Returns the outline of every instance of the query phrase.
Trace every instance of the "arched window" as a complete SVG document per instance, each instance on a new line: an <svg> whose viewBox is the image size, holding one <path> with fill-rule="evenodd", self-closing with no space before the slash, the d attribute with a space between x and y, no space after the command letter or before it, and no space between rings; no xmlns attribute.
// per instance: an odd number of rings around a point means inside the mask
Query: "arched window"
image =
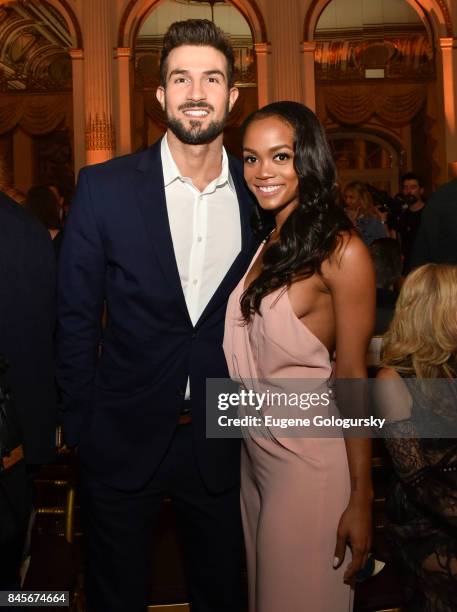
<svg viewBox="0 0 457 612"><path fill-rule="evenodd" d="M373 78L394 79L426 79L434 76L434 56L431 29L406 0L332 0L322 12L317 23L315 32L316 48L316 79L321 81L348 79L360 80Z"/></svg>
<svg viewBox="0 0 457 612"><path fill-rule="evenodd" d="M336 132L356 132L380 136L399 143L399 148L405 152L400 162L403 169L414 170L428 186L436 182L439 166L437 162L442 154L440 149L442 120L439 115L440 95L436 85L436 42L431 18L415 0L330 0L321 11L314 30L314 38L316 42L315 62L317 110L327 129ZM371 145L358 143L357 147L369 152ZM387 176L387 168L383 168L385 175L384 182L392 182L393 178ZM346 164L352 159L347 150ZM369 158L364 157L364 172ZM343 165L342 155L338 164ZM355 171L346 167L345 172Z"/></svg>

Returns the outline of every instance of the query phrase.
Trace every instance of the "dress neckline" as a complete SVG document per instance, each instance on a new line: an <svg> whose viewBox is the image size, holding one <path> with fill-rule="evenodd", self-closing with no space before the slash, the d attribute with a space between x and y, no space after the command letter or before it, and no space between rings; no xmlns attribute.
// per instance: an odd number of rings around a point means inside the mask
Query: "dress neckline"
<svg viewBox="0 0 457 612"><path fill-rule="evenodd" d="M249 273L257 259L260 252L263 247L266 243L266 239L262 241L253 257L249 266L246 271L246 272L240 282L240 285L242 289L242 294L246 291L248 287L246 286L245 285L245 281Z"/></svg>
<svg viewBox="0 0 457 612"><path fill-rule="evenodd" d="M331 361L330 353L327 347L311 330L307 325L300 320L292 306L287 286L283 286L276 289L267 295L264 299L271 296L275 296L279 292L281 292L279 296L273 301L275 302L279 301L284 293L288 309L293 316L298 325L304 329L306 333L314 339L325 351L328 356L329 364ZM263 240L259 246L244 276L240 281L239 285L241 289L241 296L246 290L245 281L252 267L256 261L261 250L267 241L268 240Z"/></svg>

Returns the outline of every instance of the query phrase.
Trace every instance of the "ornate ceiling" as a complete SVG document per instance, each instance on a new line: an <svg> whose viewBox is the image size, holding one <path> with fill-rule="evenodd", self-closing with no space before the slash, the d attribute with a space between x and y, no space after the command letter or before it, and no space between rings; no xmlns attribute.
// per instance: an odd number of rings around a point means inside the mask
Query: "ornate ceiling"
<svg viewBox="0 0 457 612"><path fill-rule="evenodd" d="M64 20L52 6L42 0L16 0L0 7L0 91L24 91L63 90L71 88L71 61L67 51L71 44L71 37Z"/></svg>

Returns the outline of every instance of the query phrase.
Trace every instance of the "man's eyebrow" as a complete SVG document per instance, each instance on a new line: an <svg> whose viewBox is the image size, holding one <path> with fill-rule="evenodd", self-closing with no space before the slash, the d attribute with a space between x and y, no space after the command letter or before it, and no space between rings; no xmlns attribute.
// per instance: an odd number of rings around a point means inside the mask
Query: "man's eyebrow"
<svg viewBox="0 0 457 612"><path fill-rule="evenodd" d="M211 75L218 75L225 79L226 77L223 71L222 71L218 69L211 69L213 70L208 70L204 71L204 74L208 76Z"/></svg>
<svg viewBox="0 0 457 612"><path fill-rule="evenodd" d="M224 73L224 72L218 69L211 69L209 70L203 71L203 74L207 76L212 75L217 75L221 76L225 81L226 77ZM190 70L178 68L171 71L168 78L170 79L172 76L179 75L188 75Z"/></svg>
<svg viewBox="0 0 457 612"><path fill-rule="evenodd" d="M184 69L179 69L179 68L171 71L168 78L170 79L172 76L177 75L186 75L190 72L188 70Z"/></svg>

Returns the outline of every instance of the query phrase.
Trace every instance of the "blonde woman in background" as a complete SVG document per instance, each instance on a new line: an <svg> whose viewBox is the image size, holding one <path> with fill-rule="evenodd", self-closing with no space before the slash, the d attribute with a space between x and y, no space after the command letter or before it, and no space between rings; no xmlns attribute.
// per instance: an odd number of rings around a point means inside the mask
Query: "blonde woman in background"
<svg viewBox="0 0 457 612"><path fill-rule="evenodd" d="M385 224L381 214L375 206L371 195L364 183L355 181L348 184L344 190L344 200L346 213L358 231L362 239L368 247L374 240L386 237L387 233Z"/></svg>
<svg viewBox="0 0 457 612"><path fill-rule="evenodd" d="M457 266L428 264L412 272L406 279L399 296L394 317L383 342L382 367L377 377L376 395L379 407L389 416L386 445L393 461L396 477L388 502L389 535L394 553L408 575L408 612L455 612L457 608L457 439L437 437L440 431L449 436L456 431L457 409L456 375L457 335Z"/></svg>

